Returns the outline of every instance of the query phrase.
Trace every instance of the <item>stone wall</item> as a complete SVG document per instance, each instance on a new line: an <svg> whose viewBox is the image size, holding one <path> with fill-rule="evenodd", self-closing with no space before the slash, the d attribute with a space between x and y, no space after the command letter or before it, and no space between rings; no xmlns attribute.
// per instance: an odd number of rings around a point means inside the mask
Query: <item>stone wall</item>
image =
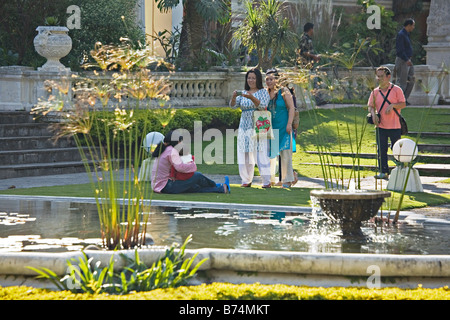
<svg viewBox="0 0 450 320"><path fill-rule="evenodd" d="M215 71L217 72L179 72L171 74L165 73L153 73L156 77L161 76L168 77L171 82L171 89L169 105L175 108L198 107L223 107L227 106L234 90L243 90L245 81L245 72ZM47 99L52 92L52 88L47 85L47 80L57 81L64 86L68 86L69 92L76 85L71 78L71 73L47 72L35 70L29 67L12 66L0 67L0 111L24 110L29 111L41 99ZM415 65L416 84L409 100L412 105L428 105L432 103L437 104L437 96L446 99L450 96L448 78L439 89L437 77L441 72L441 68L431 65ZM355 68L350 77L350 73L346 71L339 71L339 78L349 78L351 82L360 77L375 77L372 68ZM296 88L297 96L301 91ZM299 105L301 99L297 99Z"/></svg>

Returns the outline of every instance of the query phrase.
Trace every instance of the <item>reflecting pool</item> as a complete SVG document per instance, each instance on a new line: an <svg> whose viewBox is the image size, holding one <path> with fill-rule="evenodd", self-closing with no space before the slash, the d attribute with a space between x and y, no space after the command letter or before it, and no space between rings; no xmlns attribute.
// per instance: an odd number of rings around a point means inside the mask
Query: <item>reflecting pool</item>
<svg viewBox="0 0 450 320"><path fill-rule="evenodd" d="M400 254L450 254L450 221L437 219L425 219L419 216L405 216L396 227L379 226L371 222L364 223L362 230L370 239L363 241L345 241L340 238L340 227L320 214L314 214L309 210L292 212L245 209L229 209L156 206L144 213L149 215L150 223L146 231L153 237L154 245L170 245L175 242L182 243L188 235L193 234L193 241L189 244L188 249L205 248L214 248L293 251L316 253L377 253ZM0 251L56 251L79 250L90 244L100 244L100 227L95 203L64 201L0 199Z"/></svg>

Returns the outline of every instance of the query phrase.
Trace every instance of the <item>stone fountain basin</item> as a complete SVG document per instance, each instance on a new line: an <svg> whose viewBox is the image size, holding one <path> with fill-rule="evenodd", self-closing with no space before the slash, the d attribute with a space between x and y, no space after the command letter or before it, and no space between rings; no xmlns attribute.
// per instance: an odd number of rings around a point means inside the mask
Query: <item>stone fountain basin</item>
<svg viewBox="0 0 450 320"><path fill-rule="evenodd" d="M390 197L391 193L387 191L371 190L336 190L323 189L319 190L311 190L310 195L318 199L320 206L327 217L345 224L347 229L359 230L361 222L369 220L375 216L386 198ZM351 225L347 226L349 222Z"/></svg>
<svg viewBox="0 0 450 320"><path fill-rule="evenodd" d="M310 194L319 199L333 199L338 200L345 199L349 200L370 199L374 199L390 197L392 193L387 191L373 190L336 190L324 189L322 190L312 190Z"/></svg>

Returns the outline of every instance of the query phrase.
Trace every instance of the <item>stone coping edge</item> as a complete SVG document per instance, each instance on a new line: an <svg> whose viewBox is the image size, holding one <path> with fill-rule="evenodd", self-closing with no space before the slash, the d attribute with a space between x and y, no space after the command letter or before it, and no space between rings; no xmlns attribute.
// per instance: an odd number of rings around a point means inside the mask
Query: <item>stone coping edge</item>
<svg viewBox="0 0 450 320"><path fill-rule="evenodd" d="M186 249L186 256L192 256L197 253L196 261L206 258L208 259L199 270L219 270L241 272L291 274L350 276L367 276L367 269L372 266L377 266L384 277L450 277L450 255L411 255L377 254L314 253L227 249L203 248L205 249ZM82 258L82 252L46 253L2 252L0 256L0 275L31 276L37 276L35 272L26 267L47 268L61 276L67 273L67 260ZM107 266L112 256L115 262L115 270L121 270L125 265L125 260L119 255L123 254L130 258L134 258L135 250L112 251L84 250L88 258L93 258L94 262L100 261L102 266ZM145 264L150 265L164 255L166 248L159 247L150 249L138 249L139 257Z"/></svg>

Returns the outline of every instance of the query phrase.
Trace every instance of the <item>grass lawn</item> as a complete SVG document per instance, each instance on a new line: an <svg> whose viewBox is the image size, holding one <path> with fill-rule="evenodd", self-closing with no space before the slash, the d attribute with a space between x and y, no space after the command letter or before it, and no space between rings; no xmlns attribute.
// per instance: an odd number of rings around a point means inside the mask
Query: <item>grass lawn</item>
<svg viewBox="0 0 450 320"><path fill-rule="evenodd" d="M331 151L351 152L355 150L356 144L356 138L361 136L361 126L364 122L367 111L364 106L316 110L315 115L307 111L301 112L299 133L296 140L298 148L293 157L293 166L298 172L300 176L314 178L323 177L321 166L314 165L305 165L301 163L319 163L319 156L307 153L307 151L317 151L317 140L314 132L319 126L321 135L320 143ZM302 206L310 206L309 189L303 188L281 189L282 188L263 189L258 187L242 188L238 185L232 185L232 194L182 194L178 195L154 194L152 199L163 200L196 201L277 205ZM450 118L450 114L443 114L447 111L440 109L430 109L406 108L402 113L407 120L410 131L446 131L446 118ZM2 194L60 196L93 197L92 185L86 185L73 185L20 189L0 190ZM450 202L450 195L445 195L422 193L408 193L402 202L402 209L407 209L437 205ZM238 174L238 164L213 164L201 163L197 165L199 171L206 174L214 174L233 175ZM367 125L361 139L361 153L375 153L375 130ZM215 154L225 154L222 152L231 146L226 146L226 138L222 144L215 144L216 148L211 146L212 142L203 141L203 149L215 149ZM392 197L384 204L384 209L396 209L400 195L396 192L392 192ZM350 157L335 157L330 162L351 164L354 159ZM445 143L445 138L422 138L419 143ZM358 173L363 177L374 175L371 170L362 170ZM375 165L375 159L360 159L361 164L370 164ZM343 171L343 177L350 177L351 170L347 169ZM236 151L233 158L236 159Z"/></svg>
<svg viewBox="0 0 450 320"><path fill-rule="evenodd" d="M368 109L364 106L316 110L315 115L311 112L303 111L300 115L300 133L297 138L297 151L293 157L294 168L304 177L323 177L322 168L317 165L307 165L303 163L320 163L319 156L307 153L307 151L317 151L317 146L321 145L327 151L340 152L356 152L357 138L362 140L360 153L369 153L376 154L376 143L375 130L372 125L363 126ZM448 132L448 123L450 119L450 112L444 109L416 108L405 108L402 113L408 123L409 132ZM448 144L448 139L436 137L421 137L418 144ZM335 163L352 164L354 159L350 157L343 157L335 156L328 162ZM376 159L361 159L359 164L377 166ZM361 177L374 176L374 171L368 170L360 170ZM351 169L343 169L344 177L349 177ZM412 135L407 135L402 138L409 138L415 141L416 137ZM316 133L320 129L320 139L319 144ZM389 166L394 166L394 162L389 162Z"/></svg>
<svg viewBox="0 0 450 320"><path fill-rule="evenodd" d="M151 193L149 185L146 189L149 190L146 198L155 200L182 201L217 202L244 204L275 205L296 206L310 206L310 191L313 189L305 188L296 188L286 189L278 188L264 189L260 187L245 188L231 184L231 194L180 194L176 195ZM30 195L72 197L93 197L94 192L91 184L82 184L78 185L73 185L17 189L1 190L0 194ZM402 210L432 206L450 203L450 195L446 194L420 193L407 193L404 198L401 206ZM392 192L392 196L383 205L383 210L396 210L400 197L400 192Z"/></svg>

